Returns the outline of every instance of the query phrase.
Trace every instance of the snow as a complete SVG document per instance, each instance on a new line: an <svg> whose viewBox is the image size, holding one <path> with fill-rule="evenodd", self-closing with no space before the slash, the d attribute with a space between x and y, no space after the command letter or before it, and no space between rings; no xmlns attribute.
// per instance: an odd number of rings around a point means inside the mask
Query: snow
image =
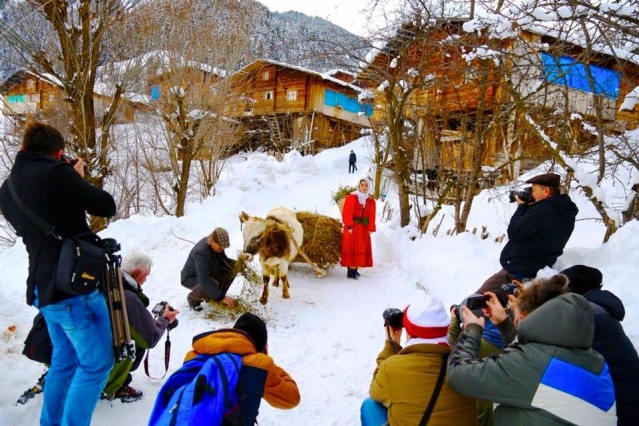
<svg viewBox="0 0 639 426"><path fill-rule="evenodd" d="M503 234L516 205L507 203L508 186L484 191L475 199L468 225L469 229L486 227L487 239L470 232L452 236L445 232L453 228L452 211L445 207L433 223L442 223L436 236L431 232L421 235L415 226L400 227L396 192L391 189L385 202L378 201L378 231L372 234L375 267L361 270L360 280L347 280L344 268L336 267L324 278L316 278L308 266L296 264L290 271L291 299L283 300L279 289L272 289L268 306L256 304L255 312L267 320L269 335L269 353L298 383L302 397L301 405L290 411L275 410L262 402L259 425L358 425L360 403L367 397L376 357L385 342L381 313L387 307L403 308L424 290L441 299L447 307L473 292L491 275L500 269L498 258L505 242L497 243L495 239ZM154 261L152 272L144 287L152 305L164 299L181 311L179 327L171 333L172 350L169 373L178 369L194 335L208 330L232 325L232 321L213 321L187 309L186 290L179 284L179 273L193 244L219 225L230 232L231 246L226 253L235 258L243 245L238 215L242 211L262 217L276 204L339 218L339 212L330 195L342 184L354 185L360 176L348 174L347 158L351 149L357 153L361 172L370 171L372 153L368 136L354 142L310 157L291 152L280 162L262 153L237 155L229 159L212 196L199 203L188 204L185 217L139 215L112 223L100 235L114 238L122 244L124 255L136 249L147 252ZM4 330L15 324L15 332L4 333L0 341L0 425L37 425L42 402L42 394L24 405L16 406L15 402L22 392L35 383L44 368L20 354L36 310L25 305L24 296L28 260L22 242L0 253L1 284L0 289L0 327ZM576 190L570 194L580 210L573 235L554 268L540 271L542 277L572 265L580 263L600 268L604 276L604 287L622 298L628 311L623 325L636 347L639 343L639 288L635 285L639 267L628 254L639 252L639 221L635 220L622 227L605 245L601 244L605 230L591 204ZM135 372L132 386L145 392L142 400L129 404L99 401L91 425L146 424L156 395L163 381L148 378L141 368ZM158 378L163 372L163 339L150 354L150 374ZM231 287L230 295L238 297L244 284L240 279ZM521 177L522 181L534 173L547 171L539 169ZM395 212L389 219L386 213L390 208Z"/></svg>

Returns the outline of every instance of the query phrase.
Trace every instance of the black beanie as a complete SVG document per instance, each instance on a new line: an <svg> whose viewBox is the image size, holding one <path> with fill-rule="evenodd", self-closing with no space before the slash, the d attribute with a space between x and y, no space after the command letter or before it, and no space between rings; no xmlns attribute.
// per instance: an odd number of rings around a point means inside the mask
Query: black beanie
<svg viewBox="0 0 639 426"><path fill-rule="evenodd" d="M569 280L568 289L572 292L582 295L591 290L602 288L602 274L598 269L582 265L576 265L559 272L568 277Z"/></svg>
<svg viewBox="0 0 639 426"><path fill-rule="evenodd" d="M263 353L267 342L267 332L266 325L262 319L248 311L240 316L232 328L246 332L250 337L255 345L257 352Z"/></svg>

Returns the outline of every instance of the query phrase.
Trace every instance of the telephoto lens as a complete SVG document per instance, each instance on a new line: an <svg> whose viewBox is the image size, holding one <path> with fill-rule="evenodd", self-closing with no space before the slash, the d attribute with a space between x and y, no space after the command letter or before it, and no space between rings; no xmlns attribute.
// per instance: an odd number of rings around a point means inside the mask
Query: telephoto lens
<svg viewBox="0 0 639 426"><path fill-rule="evenodd" d="M175 329L178 325L178 320L176 317L172 322L168 324L167 328L169 331Z"/></svg>
<svg viewBox="0 0 639 426"><path fill-rule="evenodd" d="M388 308L383 312L384 326L390 326L394 329L399 329L403 327L403 318L404 312L399 309L395 308Z"/></svg>

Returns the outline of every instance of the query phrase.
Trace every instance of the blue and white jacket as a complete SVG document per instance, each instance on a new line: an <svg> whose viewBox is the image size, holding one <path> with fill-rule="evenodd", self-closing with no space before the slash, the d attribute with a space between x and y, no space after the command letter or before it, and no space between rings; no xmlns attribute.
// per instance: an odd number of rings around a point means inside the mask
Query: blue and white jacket
<svg viewBox="0 0 639 426"><path fill-rule="evenodd" d="M449 385L460 394L480 400L494 401L497 405L494 425L598 425L617 425L614 385L608 367L602 356L592 349L594 330L593 311L588 301L578 294L564 294L547 302L535 310L520 323L517 330L518 342L507 347L503 353L485 358L478 358L482 330L480 326L471 324L458 340L450 357L447 378Z"/></svg>

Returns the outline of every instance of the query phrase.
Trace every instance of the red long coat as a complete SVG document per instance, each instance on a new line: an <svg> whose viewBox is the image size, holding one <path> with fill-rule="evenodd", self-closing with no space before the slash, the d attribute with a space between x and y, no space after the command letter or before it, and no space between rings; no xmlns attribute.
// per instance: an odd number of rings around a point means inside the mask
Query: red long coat
<svg viewBox="0 0 639 426"><path fill-rule="evenodd" d="M356 268L373 266L373 262L370 232L376 232L375 218L376 216L376 205L375 200L369 196L364 207L359 203L357 195L351 194L347 196L344 206L342 217L344 226L342 242L341 266ZM352 229L352 233L347 232Z"/></svg>

